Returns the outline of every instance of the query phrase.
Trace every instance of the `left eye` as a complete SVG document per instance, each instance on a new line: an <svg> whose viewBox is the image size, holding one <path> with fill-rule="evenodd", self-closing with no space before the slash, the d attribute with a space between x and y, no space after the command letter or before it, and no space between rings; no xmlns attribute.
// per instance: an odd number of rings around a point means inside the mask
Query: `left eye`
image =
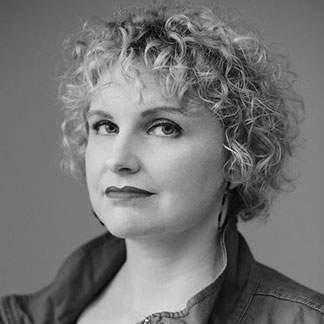
<svg viewBox="0 0 324 324"><path fill-rule="evenodd" d="M116 134L118 134L119 130L118 126L112 122L108 120L99 120L91 125L91 127L95 132L98 135L106 136L110 136Z"/></svg>
<svg viewBox="0 0 324 324"><path fill-rule="evenodd" d="M179 126L169 122L161 122L150 127L148 134L151 134L157 136L173 137L177 137L181 135L181 129Z"/></svg>

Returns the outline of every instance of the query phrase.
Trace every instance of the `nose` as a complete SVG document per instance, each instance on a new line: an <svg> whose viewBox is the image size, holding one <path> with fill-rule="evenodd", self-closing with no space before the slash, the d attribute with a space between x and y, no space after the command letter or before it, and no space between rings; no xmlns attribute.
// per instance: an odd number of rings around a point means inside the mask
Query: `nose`
<svg viewBox="0 0 324 324"><path fill-rule="evenodd" d="M106 160L106 164L110 171L114 173L118 174L122 173L127 174L137 173L140 169L140 165L137 153L137 146L134 139L129 136L119 133L114 140L113 146L110 151L109 156Z"/></svg>

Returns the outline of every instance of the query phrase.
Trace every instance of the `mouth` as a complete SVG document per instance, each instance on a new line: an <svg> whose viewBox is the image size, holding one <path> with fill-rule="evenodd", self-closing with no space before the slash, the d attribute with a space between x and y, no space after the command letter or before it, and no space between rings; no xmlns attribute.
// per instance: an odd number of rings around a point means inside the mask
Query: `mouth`
<svg viewBox="0 0 324 324"><path fill-rule="evenodd" d="M130 186L126 186L121 188L119 188L115 186L111 186L106 188L105 193L106 196L111 199L118 200L130 200L143 198L147 198L155 194L155 193L151 192L135 187Z"/></svg>

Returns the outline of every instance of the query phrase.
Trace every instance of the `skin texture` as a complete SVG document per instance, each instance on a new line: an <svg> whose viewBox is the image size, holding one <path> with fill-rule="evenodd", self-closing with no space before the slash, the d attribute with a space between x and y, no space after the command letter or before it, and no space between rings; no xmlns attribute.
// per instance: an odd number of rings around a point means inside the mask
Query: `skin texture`
<svg viewBox="0 0 324 324"><path fill-rule="evenodd" d="M126 80L116 69L103 76L102 82L113 81L110 85L99 90L91 102L88 121L90 130L86 152L86 166L87 182L92 206L101 220L114 235L125 238L161 237L176 233L180 234L195 227L199 231L205 224L216 220L224 183L222 172L223 163L222 148L223 140L221 126L206 109L196 109L192 111L183 111L180 100L164 97L157 82L146 71L141 71L141 79L144 83L141 90L130 80ZM113 199L105 195L105 189L110 186L133 186L154 193L150 197L130 199ZM174 110L163 110L164 106ZM92 128L99 122L96 130Z"/></svg>
<svg viewBox="0 0 324 324"><path fill-rule="evenodd" d="M183 309L189 298L208 285L222 270L225 264L218 245L217 218L225 185L222 170L224 159L222 152L223 138L221 126L208 110L198 107L183 107L178 99L165 97L161 92L159 84L153 76L143 69L139 69L140 86L134 82L125 79L117 69L112 69L103 75L100 84L105 85L99 89L93 97L88 114L89 134L86 156L86 166L87 182L92 207L100 219L112 234L126 239L127 255L126 261L113 280L104 291L85 311L80 319L79 323L105 323L108 317L114 323L126 323L142 321L148 314L165 310L176 311ZM131 186L151 192L151 196L138 198L131 195L105 195L105 189L110 186L122 187ZM151 293L163 290L163 294Z"/></svg>

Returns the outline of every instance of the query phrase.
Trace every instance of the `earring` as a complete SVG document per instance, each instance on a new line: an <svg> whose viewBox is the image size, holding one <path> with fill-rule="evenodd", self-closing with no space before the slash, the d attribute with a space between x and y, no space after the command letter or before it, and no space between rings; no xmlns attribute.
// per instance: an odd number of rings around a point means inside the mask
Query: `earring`
<svg viewBox="0 0 324 324"><path fill-rule="evenodd" d="M91 211L93 215L102 226L105 226L105 224L103 223L95 212L96 211L92 210Z"/></svg>
<svg viewBox="0 0 324 324"><path fill-rule="evenodd" d="M220 233L224 229L228 220L227 214L229 201L229 190L230 182L227 182L222 199L220 209L218 216L218 222L217 229Z"/></svg>

